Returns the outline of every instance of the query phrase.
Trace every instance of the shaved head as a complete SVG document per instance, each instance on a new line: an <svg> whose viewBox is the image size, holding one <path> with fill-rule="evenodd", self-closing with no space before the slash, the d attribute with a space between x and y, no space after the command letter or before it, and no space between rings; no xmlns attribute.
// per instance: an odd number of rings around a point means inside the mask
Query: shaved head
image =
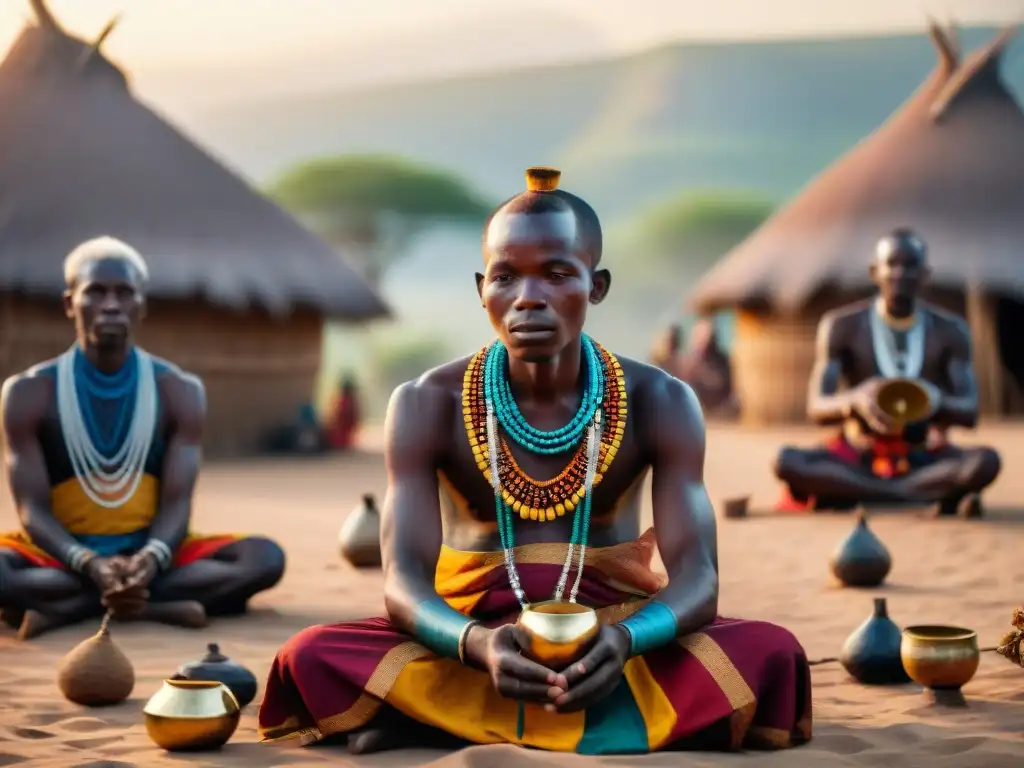
<svg viewBox="0 0 1024 768"><path fill-rule="evenodd" d="M603 240L601 225L596 213L590 205L577 196L556 188L560 172L546 168L532 168L527 171L528 190L503 202L491 215L484 226L483 245L485 260L509 245L561 245L586 261L592 269L597 266L602 256Z"/></svg>

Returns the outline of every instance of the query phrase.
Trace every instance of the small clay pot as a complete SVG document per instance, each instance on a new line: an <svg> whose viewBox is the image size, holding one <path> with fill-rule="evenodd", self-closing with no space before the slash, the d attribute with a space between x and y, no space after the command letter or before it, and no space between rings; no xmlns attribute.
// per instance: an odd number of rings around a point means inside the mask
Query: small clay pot
<svg viewBox="0 0 1024 768"><path fill-rule="evenodd" d="M849 635L840 652L839 661L849 674L859 682L870 685L891 685L907 683L910 679L905 670L901 656L902 631L888 616L886 598L874 598L874 612Z"/></svg>
<svg viewBox="0 0 1024 768"><path fill-rule="evenodd" d="M722 503L722 513L724 518L733 519L745 518L748 514L750 496L744 496L725 499Z"/></svg>
<svg viewBox="0 0 1024 768"><path fill-rule="evenodd" d="M880 585L885 579L892 567L892 559L890 553L868 526L865 514L861 510L858 514L858 521L854 529L839 545L833 554L830 561L832 573L843 585L855 587L874 587Z"/></svg>
<svg viewBox="0 0 1024 768"><path fill-rule="evenodd" d="M57 670L57 684L63 695L70 701L85 706L96 707L118 704L129 697L134 687L135 679L133 667L129 659L112 640L109 631L110 615L104 619L98 632L75 647L59 662Z"/></svg>
<svg viewBox="0 0 1024 768"><path fill-rule="evenodd" d="M257 679L248 669L220 653L219 645L211 642L207 647L208 652L202 659L182 665L171 679L197 681L220 682L228 688L238 701L239 707L243 708L254 699L258 689Z"/></svg>
<svg viewBox="0 0 1024 768"><path fill-rule="evenodd" d="M363 503L352 510L343 524L339 533L339 547L341 556L356 568L379 568L381 564L380 537L380 517L373 494L365 494L363 498Z"/></svg>

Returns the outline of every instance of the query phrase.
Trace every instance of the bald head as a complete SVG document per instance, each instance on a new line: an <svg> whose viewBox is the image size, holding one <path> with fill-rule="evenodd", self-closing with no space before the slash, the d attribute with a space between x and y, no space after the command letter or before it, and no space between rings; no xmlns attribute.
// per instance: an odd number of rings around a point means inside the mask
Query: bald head
<svg viewBox="0 0 1024 768"><path fill-rule="evenodd" d="M876 245L874 259L876 264L888 262L895 256L901 256L907 259L915 260L923 265L927 263L928 256L926 244L917 234L908 228L897 228L881 238Z"/></svg>
<svg viewBox="0 0 1024 768"><path fill-rule="evenodd" d="M602 256L603 240L600 222L596 213L590 205L577 196L556 188L561 172L546 168L532 168L527 171L527 190L505 201L491 215L484 226L483 247L485 260L511 246L548 246L566 249L595 269Z"/></svg>

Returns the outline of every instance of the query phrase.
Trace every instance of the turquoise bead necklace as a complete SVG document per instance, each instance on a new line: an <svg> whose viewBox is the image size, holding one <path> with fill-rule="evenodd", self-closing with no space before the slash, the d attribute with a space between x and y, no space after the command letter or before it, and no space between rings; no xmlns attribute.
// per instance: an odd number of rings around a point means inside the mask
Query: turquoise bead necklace
<svg viewBox="0 0 1024 768"><path fill-rule="evenodd" d="M579 444L603 399L606 381L606 377L600 354L595 343L585 334L581 339L584 365L586 370L584 395L575 416L563 427L550 431L539 430L528 423L516 404L507 373L508 351L500 341L493 344L488 352L484 366L484 394L487 401L493 403L499 423L506 432L518 445L535 454L552 455L567 452Z"/></svg>
<svg viewBox="0 0 1024 768"><path fill-rule="evenodd" d="M527 422L515 403L507 373L508 352L500 341L495 342L488 351L483 373L483 385L487 409L486 434L492 486L494 491L498 531L511 587L522 608L528 604L514 561L514 512L503 499L498 464L498 424L520 446L534 453L551 455L565 452L577 446L582 438L587 440L587 468L581 503L576 506L566 559L554 595L555 601L563 598L574 556L578 552L576 578L570 591L569 602L576 602L589 534L592 490L599 456L602 418L600 408L606 377L602 360L593 341L584 335L582 342L587 373L583 400L574 418L564 427L551 431L538 430Z"/></svg>

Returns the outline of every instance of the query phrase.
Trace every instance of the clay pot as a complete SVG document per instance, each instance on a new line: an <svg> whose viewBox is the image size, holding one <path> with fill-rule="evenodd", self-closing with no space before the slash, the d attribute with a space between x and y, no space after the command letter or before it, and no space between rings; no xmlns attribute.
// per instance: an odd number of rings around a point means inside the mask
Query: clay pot
<svg viewBox="0 0 1024 768"><path fill-rule="evenodd" d="M91 707L117 704L128 698L134 687L135 677L132 665L127 657L113 641L109 632L109 615L104 618L98 633L75 647L60 661L57 670L57 685L67 699L78 704Z"/></svg>
<svg viewBox="0 0 1024 768"><path fill-rule="evenodd" d="M724 499L722 503L722 514L724 518L731 519L738 519L747 517L749 505L750 496L743 496Z"/></svg>
<svg viewBox="0 0 1024 768"><path fill-rule="evenodd" d="M891 555L882 543L869 528L864 513L860 511L856 527L834 552L830 562L832 572L837 579L846 586L863 587L872 587L880 585L888 574L892 565Z"/></svg>
<svg viewBox="0 0 1024 768"><path fill-rule="evenodd" d="M379 568L381 564L380 539L380 517L373 494L365 494L362 503L350 512L339 532L339 548L342 557L357 568Z"/></svg>
<svg viewBox="0 0 1024 768"><path fill-rule="evenodd" d="M840 653L839 660L842 665L853 678L862 683L872 685L891 685L909 682L901 657L902 631L888 616L886 598L875 598L874 611L846 640Z"/></svg>
<svg viewBox="0 0 1024 768"><path fill-rule="evenodd" d="M220 653L218 644L211 643L207 645L208 652L202 659L182 665L171 679L179 680L219 682L229 689L238 701L239 707L243 708L255 698L258 687L257 679L248 669Z"/></svg>

